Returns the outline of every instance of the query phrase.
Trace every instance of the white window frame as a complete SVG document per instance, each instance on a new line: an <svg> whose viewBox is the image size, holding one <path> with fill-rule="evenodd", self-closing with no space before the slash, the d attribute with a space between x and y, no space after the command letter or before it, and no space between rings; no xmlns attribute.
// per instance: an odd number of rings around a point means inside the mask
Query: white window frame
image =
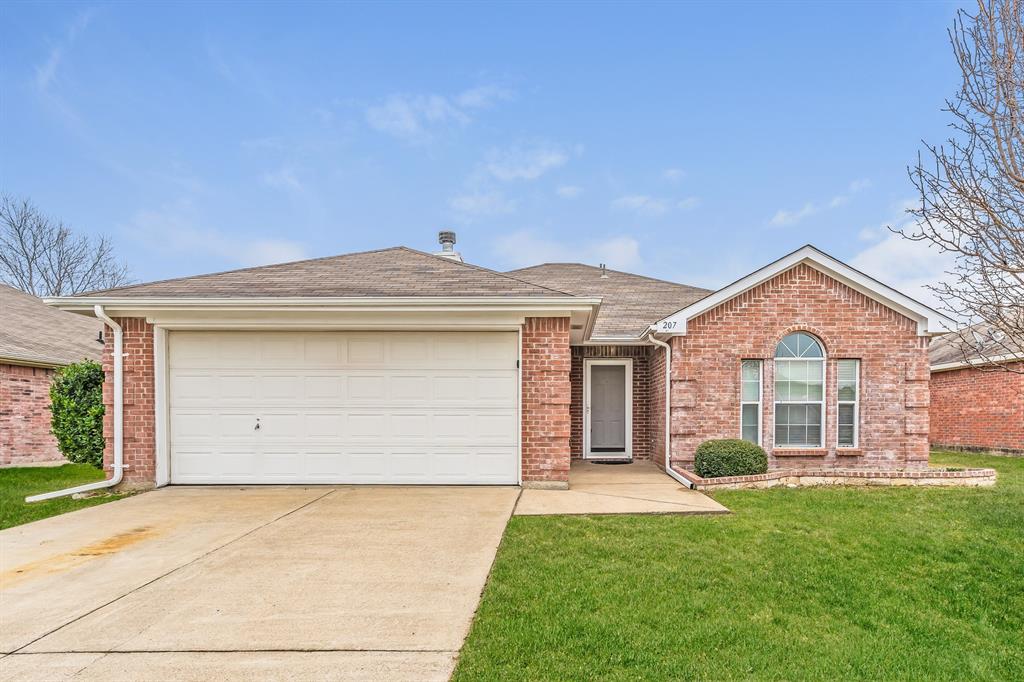
<svg viewBox="0 0 1024 682"><path fill-rule="evenodd" d="M815 340L822 352L821 358L794 357L790 358L774 357L773 396L773 413L772 436L773 448L788 450L792 449L819 450L826 447L827 440L826 433L827 378L828 356L823 343L814 335L808 332L795 332L805 334ZM781 445L774 440L777 426L777 406L781 404L809 405L820 403L820 438L817 445ZM778 367L780 362L803 361L821 361L822 388L820 401L802 400L779 400L775 385L778 377Z"/></svg>
<svg viewBox="0 0 1024 682"><path fill-rule="evenodd" d="M756 358L746 358L741 360L740 365L740 398L739 421L739 436L741 440L744 439L743 432L743 407L747 405L757 405L758 423L756 445L762 445L763 435L763 402L764 380L764 361ZM743 373L743 364L747 362L756 362L758 365L758 397L756 402L752 401L745 401L743 398L743 386L744 382Z"/></svg>
<svg viewBox="0 0 1024 682"><path fill-rule="evenodd" d="M859 447L859 424L860 408L861 386L861 363L860 359L852 358L837 359L837 407L836 440L837 448L844 449L855 449ZM850 361L855 363L855 397L853 401L839 399L839 375L838 362ZM839 443L840 434L839 431L839 419L840 411L838 407L842 405L853 405L853 441L852 445L844 445Z"/></svg>

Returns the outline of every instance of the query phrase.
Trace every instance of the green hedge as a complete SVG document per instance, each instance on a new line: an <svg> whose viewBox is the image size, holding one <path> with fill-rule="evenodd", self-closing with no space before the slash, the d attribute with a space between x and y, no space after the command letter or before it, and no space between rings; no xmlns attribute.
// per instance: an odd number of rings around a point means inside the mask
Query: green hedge
<svg viewBox="0 0 1024 682"><path fill-rule="evenodd" d="M754 443L738 439L717 439L704 442L696 449L694 469L696 474L705 478L761 474L767 472L767 458L763 449Z"/></svg>
<svg viewBox="0 0 1024 682"><path fill-rule="evenodd" d="M89 464L102 468L104 444L103 427L104 408L102 398L102 390L104 375L101 365L93 361L84 361L63 367L57 372L50 389L52 419L51 426L61 452L71 462Z"/></svg>

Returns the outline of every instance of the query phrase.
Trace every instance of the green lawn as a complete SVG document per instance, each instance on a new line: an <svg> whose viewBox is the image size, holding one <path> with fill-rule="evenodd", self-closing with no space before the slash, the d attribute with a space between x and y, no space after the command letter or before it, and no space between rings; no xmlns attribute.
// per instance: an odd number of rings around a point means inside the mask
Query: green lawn
<svg viewBox="0 0 1024 682"><path fill-rule="evenodd" d="M69 497L30 504L24 502L24 496L71 487L103 479L104 472L92 466L84 464L66 464L59 467L24 467L0 469L0 529L11 527L52 516L118 499L124 495L103 495L75 501Z"/></svg>
<svg viewBox="0 0 1024 682"><path fill-rule="evenodd" d="M1024 459L936 452L932 464L995 467L1000 483L992 489L817 488L719 492L714 496L733 511L733 515L706 517L662 516L514 517L508 528L455 676L455 680L696 679L1024 679Z"/></svg>

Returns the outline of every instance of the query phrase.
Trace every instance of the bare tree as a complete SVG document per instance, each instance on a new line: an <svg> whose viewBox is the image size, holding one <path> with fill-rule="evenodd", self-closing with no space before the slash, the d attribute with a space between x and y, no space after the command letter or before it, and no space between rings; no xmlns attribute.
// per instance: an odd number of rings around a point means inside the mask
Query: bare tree
<svg viewBox="0 0 1024 682"><path fill-rule="evenodd" d="M55 222L43 214L28 200L5 195L0 198L0 280L22 290L38 296L63 296L119 286L129 282L127 266L115 258L111 241L105 235L93 238L75 234L60 221Z"/></svg>
<svg viewBox="0 0 1024 682"><path fill-rule="evenodd" d="M1022 371L1004 360L1024 351L1024 27L1022 23L1022 0L979 0L976 15L960 9L948 34L957 63L962 73L962 87L944 108L953 116L951 137L942 145L927 144L909 174L920 195L920 205L907 211L916 218L916 226L897 231L909 239L928 242L955 257L951 281L932 287L949 313L978 326L961 332L960 347L965 358L981 359L991 368ZM984 330L985 339L978 340L978 329Z"/></svg>

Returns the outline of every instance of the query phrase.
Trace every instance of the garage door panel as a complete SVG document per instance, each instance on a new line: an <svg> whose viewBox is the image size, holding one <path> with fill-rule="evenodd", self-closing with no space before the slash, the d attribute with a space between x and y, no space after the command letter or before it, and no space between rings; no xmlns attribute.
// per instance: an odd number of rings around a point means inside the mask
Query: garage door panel
<svg viewBox="0 0 1024 682"><path fill-rule="evenodd" d="M518 477L517 346L515 333L241 332L171 332L169 344L171 410L171 480L176 483L515 483Z"/></svg>

